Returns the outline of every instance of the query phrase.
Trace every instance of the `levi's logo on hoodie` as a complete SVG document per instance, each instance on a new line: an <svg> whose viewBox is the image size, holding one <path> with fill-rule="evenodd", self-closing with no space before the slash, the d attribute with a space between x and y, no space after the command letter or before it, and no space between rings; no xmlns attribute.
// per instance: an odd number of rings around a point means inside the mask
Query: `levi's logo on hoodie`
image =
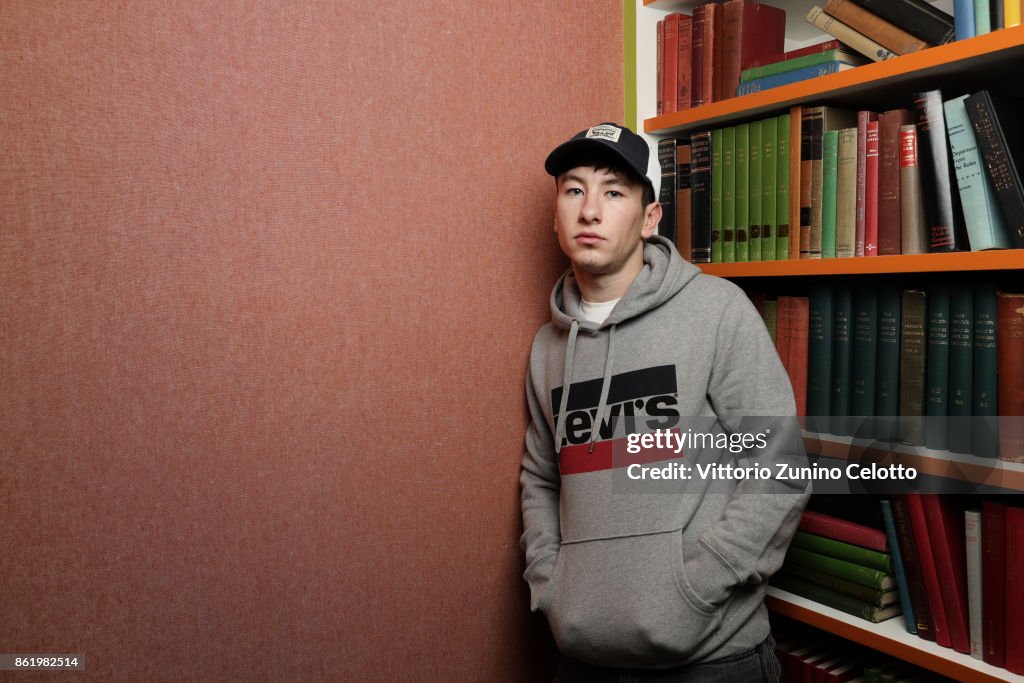
<svg viewBox="0 0 1024 683"><path fill-rule="evenodd" d="M673 428L679 424L676 372L674 365L664 365L613 375L610 380L607 401L603 415L598 418L597 413L602 386L602 378L573 383L570 388L563 438L557 449L589 443L597 422L598 440L606 440L634 432ZM560 406L563 387L552 389L552 406ZM557 423L559 415L555 414L553 419Z"/></svg>

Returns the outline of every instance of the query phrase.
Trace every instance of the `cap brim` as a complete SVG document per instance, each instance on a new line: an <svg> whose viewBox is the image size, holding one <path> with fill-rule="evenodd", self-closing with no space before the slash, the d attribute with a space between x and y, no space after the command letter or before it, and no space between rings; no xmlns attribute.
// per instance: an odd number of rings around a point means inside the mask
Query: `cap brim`
<svg viewBox="0 0 1024 683"><path fill-rule="evenodd" d="M545 162L545 170L549 175L556 176L575 166L574 161L587 156L595 151L609 155L620 161L648 183L652 182L647 176L648 169L639 169L614 146L598 138L581 138L567 141L557 147L550 153Z"/></svg>

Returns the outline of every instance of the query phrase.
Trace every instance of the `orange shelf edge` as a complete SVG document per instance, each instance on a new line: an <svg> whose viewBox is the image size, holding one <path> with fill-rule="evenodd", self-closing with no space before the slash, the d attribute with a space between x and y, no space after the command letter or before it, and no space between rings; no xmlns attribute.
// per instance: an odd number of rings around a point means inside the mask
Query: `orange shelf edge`
<svg viewBox="0 0 1024 683"><path fill-rule="evenodd" d="M1004 250L863 257L819 259L808 259L755 262L697 264L705 273L727 278L826 275L843 275L966 271L983 270L1012 270L1024 268L1024 250L1019 249Z"/></svg>

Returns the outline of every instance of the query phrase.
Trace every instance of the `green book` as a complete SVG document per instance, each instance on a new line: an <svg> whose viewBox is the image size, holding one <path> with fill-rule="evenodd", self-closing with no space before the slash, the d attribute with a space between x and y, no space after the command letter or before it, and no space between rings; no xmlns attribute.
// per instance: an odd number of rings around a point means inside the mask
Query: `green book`
<svg viewBox="0 0 1024 683"><path fill-rule="evenodd" d="M897 418L899 414L900 346L901 320L901 292L896 286L883 286L879 288L878 301L878 319L876 361L877 372L876 381L875 416L877 416L875 438L885 442L894 442L897 437Z"/></svg>
<svg viewBox="0 0 1024 683"><path fill-rule="evenodd" d="M856 217L857 193L856 189L857 173L857 127L843 128L838 133L838 162L836 196L836 256L842 258L856 256Z"/></svg>
<svg viewBox="0 0 1024 683"><path fill-rule="evenodd" d="M794 227L789 224L789 188L790 142L790 114L784 114L777 117L777 140L778 144L776 158L776 220L775 224L776 244L776 260L789 260L789 243Z"/></svg>
<svg viewBox="0 0 1024 683"><path fill-rule="evenodd" d="M825 433L829 431L829 423L831 392L832 335L833 320L831 287L823 284L816 284L811 286L809 293L808 351L807 386L807 416L806 423L808 431Z"/></svg>
<svg viewBox="0 0 1024 683"><path fill-rule="evenodd" d="M971 433L973 362L973 327L974 319L973 304L974 300L972 287L960 285L952 288L950 297L949 336L949 369L947 447L952 452L967 454L971 452Z"/></svg>
<svg viewBox="0 0 1024 683"><path fill-rule="evenodd" d="M850 417L852 358L852 293L849 285L840 285L833 288L833 334L830 412L830 433L837 435L847 435L851 433Z"/></svg>
<svg viewBox="0 0 1024 683"><path fill-rule="evenodd" d="M930 449L943 450L947 449L947 398L949 375L950 293L948 284L936 283L929 286L927 298L928 322L926 336L926 358L925 445Z"/></svg>
<svg viewBox="0 0 1024 683"><path fill-rule="evenodd" d="M866 285L857 287L853 297L853 329L850 413L852 417L851 432L855 436L874 438L874 423L876 392L878 319L878 288Z"/></svg>
<svg viewBox="0 0 1024 683"><path fill-rule="evenodd" d="M736 262L736 239L735 235L736 225L736 172L735 161L736 127L729 127L724 130L722 154L722 225L722 240L723 262Z"/></svg>
<svg viewBox="0 0 1024 683"><path fill-rule="evenodd" d="M972 444L973 454L980 457L996 458L998 453L997 367L997 288L992 282L976 283L973 290L974 300L973 396L972 404L973 422Z"/></svg>
<svg viewBox="0 0 1024 683"><path fill-rule="evenodd" d="M924 413L927 316L926 292L921 290L904 290L902 294L899 392L900 398L899 441L904 444L919 445L923 443L923 417Z"/></svg>
<svg viewBox="0 0 1024 683"><path fill-rule="evenodd" d="M895 587L894 578L886 572L804 549L790 546L784 562L803 566L836 576L842 579L879 590L887 590Z"/></svg>
<svg viewBox="0 0 1024 683"><path fill-rule="evenodd" d="M777 315L777 299L765 299L763 309L763 318L773 343L776 343L778 326Z"/></svg>
<svg viewBox="0 0 1024 683"><path fill-rule="evenodd" d="M818 585L799 579L783 573L779 573L772 578L771 583L781 589L855 616L862 618L873 623L877 623L901 615L901 608L898 603L884 607L879 607Z"/></svg>
<svg viewBox="0 0 1024 683"><path fill-rule="evenodd" d="M892 560L890 554L881 552L853 544L800 530L794 533L791 543L791 547L796 547L863 566L880 570L888 574L892 574Z"/></svg>
<svg viewBox="0 0 1024 683"><path fill-rule="evenodd" d="M882 607L896 603L900 600L899 591L894 589L882 590L876 589L835 577L829 574L796 564L784 563L780 571L799 579L828 588L835 591L877 606Z"/></svg>
<svg viewBox="0 0 1024 683"><path fill-rule="evenodd" d="M865 58L858 53L842 49L834 49L784 60L743 70L740 75L740 84L767 76L783 73L810 66L820 65L836 61L848 64L860 65L866 63Z"/></svg>
<svg viewBox="0 0 1024 683"><path fill-rule="evenodd" d="M777 136L777 117L761 121L762 133L761 179L762 187L761 214L761 261L776 261L776 204L777 200L776 179L777 170L776 157L778 143Z"/></svg>
<svg viewBox="0 0 1024 683"><path fill-rule="evenodd" d="M723 204L722 200L723 180L723 168L722 170L724 129L718 129L711 132L712 139L711 176L711 222L712 226L711 249L711 259L713 263L720 263L724 261L724 251L722 239L723 235Z"/></svg>
<svg viewBox="0 0 1024 683"><path fill-rule="evenodd" d="M836 258L836 206L838 175L838 151L839 135L837 130L825 131L823 139L822 212L822 221L821 254L822 258Z"/></svg>
<svg viewBox="0 0 1024 683"><path fill-rule="evenodd" d="M750 124L744 124L736 125L734 159L735 173L735 262L749 262L749 243L748 239L749 215L749 132Z"/></svg>
<svg viewBox="0 0 1024 683"><path fill-rule="evenodd" d="M763 191L762 180L762 152L763 148L762 133L762 121L758 121L749 123L749 145L748 168L749 185L748 192L748 229L749 261L762 261L762 195Z"/></svg>

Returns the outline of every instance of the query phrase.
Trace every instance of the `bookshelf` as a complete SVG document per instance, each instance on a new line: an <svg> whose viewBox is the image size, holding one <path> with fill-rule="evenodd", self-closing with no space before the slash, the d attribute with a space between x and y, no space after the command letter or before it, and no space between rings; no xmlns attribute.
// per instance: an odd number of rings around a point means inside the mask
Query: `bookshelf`
<svg viewBox="0 0 1024 683"><path fill-rule="evenodd" d="M705 0L627 0L628 30L636 32L625 41L637 51L626 60L632 71L626 73L627 100L630 104L626 119L656 147L658 139L747 122L786 112L794 105L812 104L881 111L907 106L909 93L937 88L970 92L990 87L1005 87L1007 74L1024 74L1024 25L1004 29L850 70L660 116L656 113L656 23L670 11L689 13ZM1005 681L1024 683L1024 677L907 633L902 617L875 624L770 586L765 603L772 611L957 680L966 681ZM905 274L921 274L934 279L946 274L990 273L1017 278L1024 269L1024 249L997 251L734 263L699 264L705 273L740 281L759 278L807 278L804 283L820 278L868 278ZM850 438L804 433L808 453L843 460L855 453L895 458L925 474L997 486L1009 491L1024 492L1024 464L994 463L989 460L919 447L861 444ZM764 0L787 11L786 50L793 50L826 39L825 35L803 20L812 5L825 5L821 0ZM952 0L931 3L952 14Z"/></svg>

